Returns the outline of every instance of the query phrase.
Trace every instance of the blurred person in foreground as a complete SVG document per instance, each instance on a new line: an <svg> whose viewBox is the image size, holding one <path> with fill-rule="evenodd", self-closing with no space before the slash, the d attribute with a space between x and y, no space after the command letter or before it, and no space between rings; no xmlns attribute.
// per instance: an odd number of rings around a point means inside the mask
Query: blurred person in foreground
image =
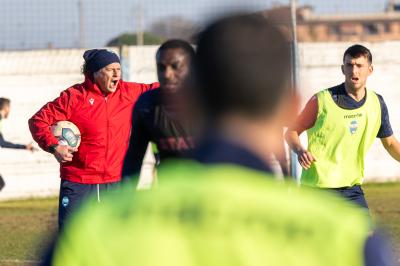
<svg viewBox="0 0 400 266"><path fill-rule="evenodd" d="M373 72L372 55L369 49L361 45L356 44L349 47L344 53L341 69L344 76L344 82L336 86L321 91L315 94L308 102L297 120L286 133L286 139L289 145L298 156L298 161L302 167L301 184L305 186L319 188L337 193L356 205L368 210L368 206L361 186L364 176L365 155L377 137L381 142L386 150L395 160L400 161L400 144L393 134L389 118L388 110L382 96L367 88L367 79ZM299 136L303 131L307 131L308 141L308 148L303 147L300 141Z"/></svg>
<svg viewBox="0 0 400 266"><path fill-rule="evenodd" d="M103 49L86 50L83 55L84 63L82 71L85 79L83 83L74 85L61 93L59 97L43 106L29 121L30 130L34 139L43 150L53 154L60 164L60 174L61 180L59 200L59 215L58 220L60 229L64 224L65 220L84 199L91 195L95 196L100 203L102 191L111 190L118 187L120 181L123 161L127 149L131 126L131 113L136 100L145 92L158 86L158 83L150 84L143 84L131 82L126 82L121 79L121 68L119 56L111 51ZM50 130L51 125L61 120L67 120L75 124L81 132L81 143L78 149L69 146L59 144L57 139L53 136Z"/></svg>
<svg viewBox="0 0 400 266"><path fill-rule="evenodd" d="M8 118L10 111L11 103L10 99L1 97L0 100L0 147L2 148L21 149L25 149L30 151L33 152L37 150L31 143L24 145L26 144L18 144L10 142L4 139L4 137L2 133L2 120ZM0 176L0 190L4 189L5 183L1 175Z"/></svg>
<svg viewBox="0 0 400 266"><path fill-rule="evenodd" d="M194 142L192 134L192 129L194 121L187 118L182 110L184 103L184 95L189 85L189 78L192 71L192 67L194 60L195 52L192 46L188 42L181 40L168 40L159 47L156 54L157 74L160 85L160 89L147 92L140 97L135 105L132 115L132 132L129 147L125 157L123 172L123 178L134 179L137 183L137 177L141 169L143 159L149 142L155 143L159 156L161 162L167 159L183 157L194 148Z"/></svg>
<svg viewBox="0 0 400 266"><path fill-rule="evenodd" d="M290 47L283 34L268 21L258 15L238 15L219 20L208 26L200 35L195 63L198 89L192 91L192 97L201 108L208 131L195 153L195 161L182 160L167 163L160 168L158 187L154 190L133 192L132 187L125 187L126 191L119 195L112 196L102 205L89 204L71 220L57 244L54 256L54 265L137 265L148 266L171 265L219 265L320 265L390 265L390 253L386 255L387 247L376 235L369 236L369 220L365 213L342 199L324 192L297 188L293 185L280 183L274 180L268 164L271 152L275 151L282 126L288 123L297 107L297 101L290 90Z"/></svg>

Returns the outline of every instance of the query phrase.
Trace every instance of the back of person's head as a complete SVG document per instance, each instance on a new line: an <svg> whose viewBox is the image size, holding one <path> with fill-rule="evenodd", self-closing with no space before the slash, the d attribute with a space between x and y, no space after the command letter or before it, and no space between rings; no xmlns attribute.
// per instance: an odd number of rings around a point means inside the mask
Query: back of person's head
<svg viewBox="0 0 400 266"><path fill-rule="evenodd" d="M5 98L1 97L0 100L0 110L4 110L2 109L6 106L9 106L10 104L10 100L7 98Z"/></svg>
<svg viewBox="0 0 400 266"><path fill-rule="evenodd" d="M290 44L281 31L269 21L260 15L251 14L249 15L238 15L224 18L213 23L204 30L199 36L195 64L197 81L200 87L197 92L197 96L209 119L217 119L227 114L234 113L250 117L265 117L273 114L281 99L287 95L290 89L289 85L291 69Z"/></svg>
<svg viewBox="0 0 400 266"><path fill-rule="evenodd" d="M357 58L361 56L363 56L368 60L369 64L372 64L372 55L369 49L364 46L359 44L355 44L346 49L343 56L343 63L347 55L351 57L352 58Z"/></svg>
<svg viewBox="0 0 400 266"><path fill-rule="evenodd" d="M190 43L184 40L178 39L172 39L164 42L158 49L156 55L157 56L163 51L171 49L182 49L192 62L194 61L195 54L195 50L194 49Z"/></svg>

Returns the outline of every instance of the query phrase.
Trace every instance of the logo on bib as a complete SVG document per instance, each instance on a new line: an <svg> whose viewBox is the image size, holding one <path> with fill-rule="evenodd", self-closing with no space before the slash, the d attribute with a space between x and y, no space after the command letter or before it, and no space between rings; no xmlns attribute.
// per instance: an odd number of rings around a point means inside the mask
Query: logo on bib
<svg viewBox="0 0 400 266"><path fill-rule="evenodd" d="M355 134L358 128L358 122L355 120L351 121L350 124L349 129L351 134Z"/></svg>

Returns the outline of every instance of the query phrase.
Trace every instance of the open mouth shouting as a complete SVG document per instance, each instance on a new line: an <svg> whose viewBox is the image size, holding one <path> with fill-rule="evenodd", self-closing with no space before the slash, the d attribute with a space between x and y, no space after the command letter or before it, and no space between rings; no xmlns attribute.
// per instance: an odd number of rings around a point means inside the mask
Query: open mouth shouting
<svg viewBox="0 0 400 266"><path fill-rule="evenodd" d="M116 89L119 81L119 79L112 79L110 86L111 88Z"/></svg>

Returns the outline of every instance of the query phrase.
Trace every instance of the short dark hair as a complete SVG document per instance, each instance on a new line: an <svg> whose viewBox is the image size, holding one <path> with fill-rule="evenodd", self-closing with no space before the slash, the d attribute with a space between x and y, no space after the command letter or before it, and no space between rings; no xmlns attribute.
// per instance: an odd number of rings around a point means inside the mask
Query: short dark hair
<svg viewBox="0 0 400 266"><path fill-rule="evenodd" d="M197 90L198 98L208 118L212 120L229 113L237 113L251 117L258 117L273 114L282 97L290 92L291 56L290 45L283 33L266 18L256 14L241 14L221 19L208 26L199 36L195 64L196 78L200 88Z"/></svg>
<svg viewBox="0 0 400 266"><path fill-rule="evenodd" d="M81 70L82 74L89 78L93 83L94 81L94 72L89 69L88 64L85 60L81 68Z"/></svg>
<svg viewBox="0 0 400 266"><path fill-rule="evenodd" d="M7 98L5 98L1 97L0 100L0 110L2 110L5 106L10 105L10 100Z"/></svg>
<svg viewBox="0 0 400 266"><path fill-rule="evenodd" d="M361 56L362 56L366 57L370 65L371 63L372 65L372 55L369 49L364 46L359 44L355 44L346 49L343 56L343 63L345 59L346 54L353 58L357 58Z"/></svg>
<svg viewBox="0 0 400 266"><path fill-rule="evenodd" d="M183 40L177 39L170 39L172 40L168 40L162 44L161 45L158 49L156 53L156 56L161 52L165 50L172 49L181 49L188 55L191 62L195 61L194 60L195 55L195 51L192 45L188 42Z"/></svg>
<svg viewBox="0 0 400 266"><path fill-rule="evenodd" d="M81 69L82 74L86 76L92 81L94 80L93 78L94 72L89 70L87 62L85 61L82 66Z"/></svg>

